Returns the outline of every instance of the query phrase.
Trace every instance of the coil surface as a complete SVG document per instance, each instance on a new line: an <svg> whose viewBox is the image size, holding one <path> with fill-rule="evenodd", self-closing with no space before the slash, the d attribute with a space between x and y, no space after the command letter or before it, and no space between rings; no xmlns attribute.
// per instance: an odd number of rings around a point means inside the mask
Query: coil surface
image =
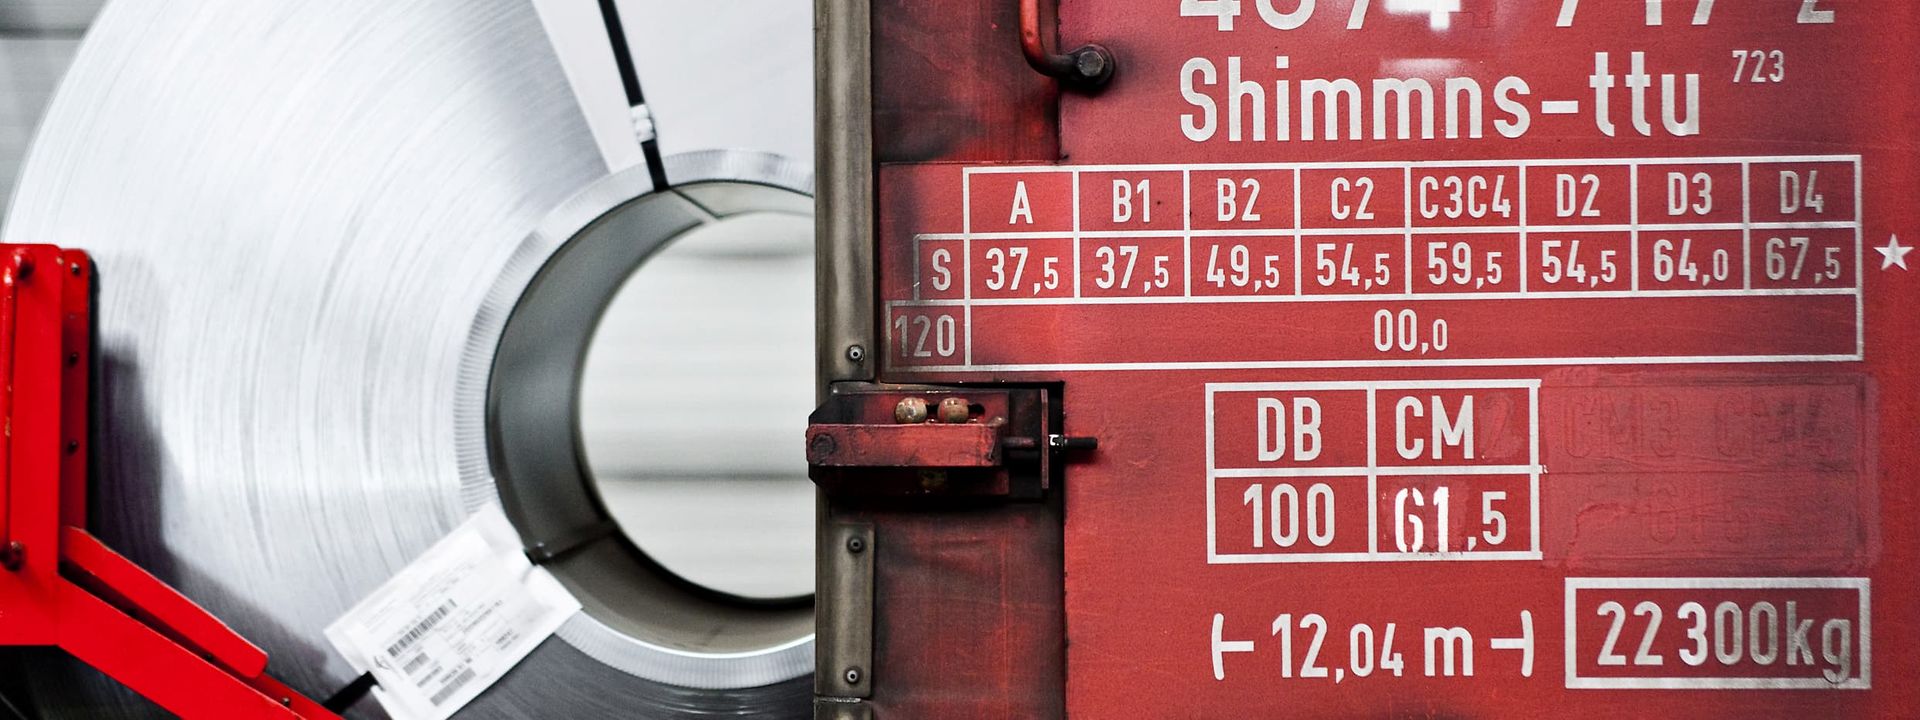
<svg viewBox="0 0 1920 720"><path fill-rule="evenodd" d="M7 218L5 242L42 242L89 250L99 266L93 531L270 652L272 672L309 696L324 697L356 675L324 641L321 629L494 496L483 429L488 361L517 296L572 229L650 188L644 168L610 176L535 8L526 0L336 0L325 2L194 1L112 3L95 23L41 127ZM810 703L811 635L744 652L702 653L634 642L583 614L466 710L460 717L800 717ZM24 662L30 700L46 717L138 717L153 708L82 667L37 656ZM807 168L760 155L706 153L677 156L675 182L728 178L808 192ZM365 701L354 714L378 715Z"/></svg>

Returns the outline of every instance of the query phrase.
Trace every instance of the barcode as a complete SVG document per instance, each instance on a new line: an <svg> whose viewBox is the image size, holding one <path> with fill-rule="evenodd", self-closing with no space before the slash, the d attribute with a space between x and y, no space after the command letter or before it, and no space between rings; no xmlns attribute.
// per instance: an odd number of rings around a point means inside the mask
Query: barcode
<svg viewBox="0 0 1920 720"><path fill-rule="evenodd" d="M446 685L436 692L430 699L430 703L437 706L475 677L476 673L473 668L469 666L463 670Z"/></svg>
<svg viewBox="0 0 1920 720"><path fill-rule="evenodd" d="M391 645L388 649L389 656L397 658L400 653L405 650L450 613L451 609L456 605L454 601L450 600L431 612L404 635Z"/></svg>
<svg viewBox="0 0 1920 720"><path fill-rule="evenodd" d="M407 662L403 668L403 674L407 676L411 677L415 671L428 662L432 657L428 654L422 653Z"/></svg>

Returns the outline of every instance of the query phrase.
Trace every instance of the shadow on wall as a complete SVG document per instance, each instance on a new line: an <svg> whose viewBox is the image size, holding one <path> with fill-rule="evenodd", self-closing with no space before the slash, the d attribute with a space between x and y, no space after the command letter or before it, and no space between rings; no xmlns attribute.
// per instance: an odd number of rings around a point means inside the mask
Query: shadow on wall
<svg viewBox="0 0 1920 720"><path fill-rule="evenodd" d="M4 220L6 205L35 129L59 81L74 56L83 33L105 0L4 0L0 2L0 220Z"/></svg>
<svg viewBox="0 0 1920 720"><path fill-rule="evenodd" d="M34 132L58 82L71 60L79 44L79 36L16 36L0 31L0 198L9 198ZM5 203L0 203L0 218L4 218Z"/></svg>

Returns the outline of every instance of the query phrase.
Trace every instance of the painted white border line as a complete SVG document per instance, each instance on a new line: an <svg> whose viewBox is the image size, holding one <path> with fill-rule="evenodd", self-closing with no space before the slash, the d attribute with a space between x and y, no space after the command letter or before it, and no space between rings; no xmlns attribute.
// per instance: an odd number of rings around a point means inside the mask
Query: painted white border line
<svg viewBox="0 0 1920 720"><path fill-rule="evenodd" d="M1288 554L1267 553L1263 554L1221 554L1209 559L1211 565L1258 564L1351 563L1423 562L1428 561L1536 561L1544 559L1539 551L1437 552L1403 553L1395 552L1320 552L1302 551Z"/></svg>
<svg viewBox="0 0 1920 720"><path fill-rule="evenodd" d="M1056 306L1194 304L1379 302L1538 300L1705 298L1791 297L1795 296L1852 297L1857 294L1855 288L1817 288L1686 290L1656 290L1483 292L1310 295L1276 294L1272 295L1174 296L1047 298L978 298L970 300L955 298L886 301L888 308L957 306L965 304L982 307L1005 306Z"/></svg>
<svg viewBox="0 0 1920 720"><path fill-rule="evenodd" d="M1229 392L1301 391L1354 391L1371 389L1390 390L1471 389L1524 389L1541 387L1542 381L1538 379L1459 379L1453 380L1355 381L1295 382L1242 382L1208 383L1203 386L1208 393Z"/></svg>
<svg viewBox="0 0 1920 720"><path fill-rule="evenodd" d="M1665 157L1628 157L1573 159L1530 159L1440 160L1389 162L1253 163L1059 165L1000 165L970 166L964 169L965 174L1049 173L1068 172L1154 172L1233 170L1322 170L1421 168L1480 168L1674 165L1778 164L1830 162L1859 162L1862 155L1844 155Z"/></svg>
<svg viewBox="0 0 1920 720"><path fill-rule="evenodd" d="M1370 467L1341 466L1337 467L1217 468L1212 473L1218 478L1344 477L1361 478L1371 473L1383 477L1427 477L1486 475L1516 476L1544 472L1544 468L1537 465L1436 466L1383 466Z"/></svg>
<svg viewBox="0 0 1920 720"><path fill-rule="evenodd" d="M1538 392L1543 382L1538 379L1462 379L1450 380L1280 382L1225 382L1204 384L1206 461L1206 547L1208 564L1335 563L1453 561L1537 561L1543 559L1538 530L1540 524L1538 479L1545 469L1539 465L1537 444L1539 435ZM1530 550L1473 552L1465 551L1405 553L1381 551L1378 546L1378 478L1424 475L1528 475L1532 500L1529 509L1532 532ZM1383 390L1490 390L1526 390L1529 395L1531 465L1438 466L1378 466L1377 427L1377 393ZM1270 391L1305 392L1367 392L1368 466L1277 468L1218 468L1216 452L1215 397L1221 393L1243 393ZM1222 478L1262 478L1267 477L1338 477L1368 482L1368 550L1362 552L1220 553L1217 541L1217 481Z"/></svg>
<svg viewBox="0 0 1920 720"><path fill-rule="evenodd" d="M1564 608L1565 687L1569 689L1641 689L1664 690L1687 689L1813 690L1871 690L1871 648L1870 579L1863 577L1740 577L1718 578L1686 577L1569 577L1565 579ZM1778 590L1813 589L1848 589L1856 591L1858 599L1859 663L1855 677L1841 683L1831 683L1822 678L1658 678L1654 677L1604 678L1578 676L1577 591L1597 589L1634 589L1657 590L1694 589L1755 589Z"/></svg>
<svg viewBox="0 0 1920 720"><path fill-rule="evenodd" d="M1205 401L1205 417L1206 495L1206 529L1207 543L1206 547L1208 564L1215 564L1220 560L1214 539L1216 534L1216 503L1214 487L1214 475L1216 462L1214 416L1215 410L1213 390L1209 389L1204 393Z"/></svg>
<svg viewBox="0 0 1920 720"><path fill-rule="evenodd" d="M892 371L904 373L1058 372L1203 370L1312 369L1361 368L1456 367L1496 367L1574 365L1715 364L1801 363L1806 362L1860 362L1864 357L1859 354L1812 355L1593 357L1487 358L1441 360L1315 361L1173 362L1064 363L1060 364L935 365L895 366Z"/></svg>
<svg viewBox="0 0 1920 720"><path fill-rule="evenodd" d="M1859 155L1853 158L1854 172L1854 186L1855 214L1854 219L1855 243L1855 273L1854 277L1856 309L1856 326L1857 345L1856 354L1864 357L1866 343L1864 313L1865 262L1864 257L1865 248L1863 220L1865 199L1864 195L1863 162Z"/></svg>
<svg viewBox="0 0 1920 720"><path fill-rule="evenodd" d="M1266 237L1287 238L1293 236L1398 236L1411 232L1414 236L1475 234L1480 235L1514 235L1524 231L1527 235L1624 233L1633 231L1652 232L1739 232L1745 230L1855 230L1859 224L1849 221L1811 221L1803 222L1707 223L1688 224L1500 225L1472 226L1468 225L1395 227L1304 227L1297 230L1291 227L1175 230L1089 230L1080 232L1081 238L1145 238ZM1070 232L1024 231L994 231L972 234L974 240L1065 240L1073 236ZM950 241L962 239L962 233L922 233L913 237L917 241Z"/></svg>

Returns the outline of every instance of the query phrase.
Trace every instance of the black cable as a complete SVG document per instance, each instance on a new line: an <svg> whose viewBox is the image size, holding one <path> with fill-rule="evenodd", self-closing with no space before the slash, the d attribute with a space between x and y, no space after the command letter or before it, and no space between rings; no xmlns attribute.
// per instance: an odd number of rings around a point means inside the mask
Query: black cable
<svg viewBox="0 0 1920 720"><path fill-rule="evenodd" d="M599 0L599 5L619 72L625 96L630 108L644 107L645 103L637 72L616 5L615 0ZM650 138L641 142L643 154L656 191L666 190L669 186L660 150L658 146L656 129Z"/></svg>
<svg viewBox="0 0 1920 720"><path fill-rule="evenodd" d="M30 720L32 719L13 703L6 693L0 691L0 705L4 705L15 720Z"/></svg>
<svg viewBox="0 0 1920 720"><path fill-rule="evenodd" d="M4 717L14 720L37 720L40 716L34 700L35 693L27 678L27 668L54 660L49 657L57 652L48 648L11 647L0 650L0 704L5 710ZM31 715L13 700L16 696L24 698L25 707L36 710Z"/></svg>
<svg viewBox="0 0 1920 720"><path fill-rule="evenodd" d="M342 713L362 699L378 684L372 673L364 673L336 692L321 702L322 707L337 714Z"/></svg>

